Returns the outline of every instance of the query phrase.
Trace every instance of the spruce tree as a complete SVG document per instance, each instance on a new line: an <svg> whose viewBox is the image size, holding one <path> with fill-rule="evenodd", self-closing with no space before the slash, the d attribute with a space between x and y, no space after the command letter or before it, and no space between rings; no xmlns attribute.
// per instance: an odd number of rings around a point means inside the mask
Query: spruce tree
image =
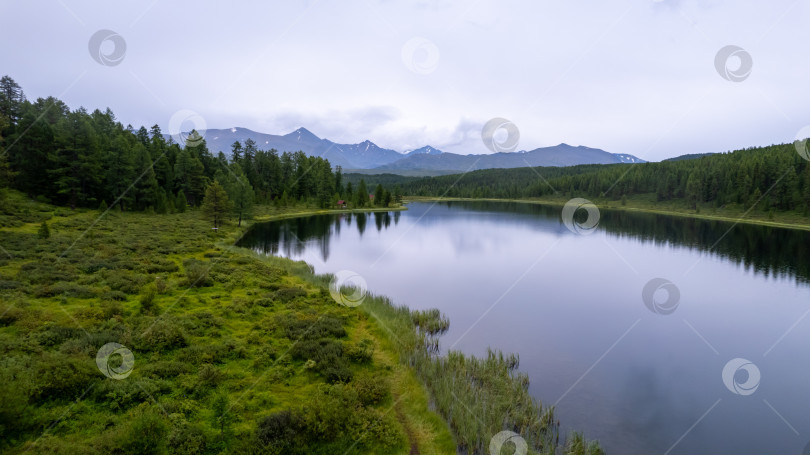
<svg viewBox="0 0 810 455"><path fill-rule="evenodd" d="M228 197L227 193L218 180L214 180L214 182L210 184L206 190L202 205L202 209L205 216L213 222L214 229L221 226L226 216L232 209L232 204Z"/></svg>

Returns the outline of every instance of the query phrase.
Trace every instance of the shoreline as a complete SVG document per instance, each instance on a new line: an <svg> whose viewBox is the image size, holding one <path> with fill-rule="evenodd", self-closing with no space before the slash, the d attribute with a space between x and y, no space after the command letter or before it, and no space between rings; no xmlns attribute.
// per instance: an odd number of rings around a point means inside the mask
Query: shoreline
<svg viewBox="0 0 810 455"><path fill-rule="evenodd" d="M408 208L403 204L398 207L393 207L383 208L379 207L359 209L302 209L298 211L291 212L280 209L284 213L272 214L255 215L251 220L243 220L243 227L251 227L253 224L300 217L318 215L338 214L367 213L397 211L404 211Z"/></svg>
<svg viewBox="0 0 810 455"><path fill-rule="evenodd" d="M682 212L673 210L659 209L653 209L629 205L625 206L615 206L597 201L592 202L601 209L654 214L723 222L737 224L746 224L781 228L786 229L810 231L810 224L802 224L783 221L775 221L707 214ZM474 202L478 201L489 202L509 202L542 205L560 207L564 206L566 201L560 200L538 199L514 199L480 198L440 197L424 196L426 197L403 197L404 203L411 202Z"/></svg>

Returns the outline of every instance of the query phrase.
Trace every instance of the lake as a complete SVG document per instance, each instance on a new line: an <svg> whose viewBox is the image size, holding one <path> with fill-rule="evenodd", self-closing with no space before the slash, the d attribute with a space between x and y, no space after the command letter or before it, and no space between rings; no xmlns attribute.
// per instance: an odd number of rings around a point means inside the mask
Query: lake
<svg viewBox="0 0 810 455"><path fill-rule="evenodd" d="M480 355L489 347L520 354L520 370L530 375L530 391L546 406L555 405L565 430L580 429L591 439L598 439L608 454L802 454L810 439L810 232L659 215L600 210L596 228L588 229L582 210L576 211L576 224L562 222L562 207L500 202L408 203L408 211L313 216L255 225L239 245L311 263L319 274L351 270L366 280L369 290L415 309L438 308L450 318L451 328L442 338L442 348Z"/></svg>

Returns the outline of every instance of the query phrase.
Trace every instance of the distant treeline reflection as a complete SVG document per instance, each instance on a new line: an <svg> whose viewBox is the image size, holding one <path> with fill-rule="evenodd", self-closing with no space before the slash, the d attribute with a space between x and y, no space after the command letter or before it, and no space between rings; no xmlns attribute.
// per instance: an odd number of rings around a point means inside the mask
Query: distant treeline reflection
<svg viewBox="0 0 810 455"><path fill-rule="evenodd" d="M765 226L653 214L601 209L599 229L613 236L631 238L661 246L666 245L686 247L728 259L766 276L794 278L799 282L810 283L810 231L794 230ZM401 212L376 212L347 214L322 215L257 224L244 236L239 245L255 249L267 254L299 255L316 241L325 262L329 256L329 244L332 234L354 225L361 235L365 232L368 223L372 217L378 231L399 222ZM452 208L475 212L489 212L502 216L510 216L509 222L525 223L537 229L558 231L562 236L568 232L560 220L561 207L511 202L466 201L462 202L441 202L434 208L446 210Z"/></svg>
<svg viewBox="0 0 810 455"><path fill-rule="evenodd" d="M288 257L301 255L307 247L317 244L323 260L327 261L329 257L329 247L331 239L333 233L340 233L342 228L351 228L353 224L362 237L371 218L377 231L387 228L393 223L398 224L401 214L398 210L393 212L375 212L343 213L332 215L317 215L258 224L254 225L238 243L238 245L256 250L266 254L281 255Z"/></svg>

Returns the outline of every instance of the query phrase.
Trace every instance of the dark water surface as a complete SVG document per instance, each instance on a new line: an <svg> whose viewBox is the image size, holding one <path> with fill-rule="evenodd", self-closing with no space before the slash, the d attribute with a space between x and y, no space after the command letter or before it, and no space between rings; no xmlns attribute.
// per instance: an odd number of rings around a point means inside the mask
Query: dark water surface
<svg viewBox="0 0 810 455"><path fill-rule="evenodd" d="M256 225L240 244L264 252L307 261L320 273L352 270L364 278L370 290L413 308L438 308L448 315L452 326L442 339L443 347L481 355L489 347L520 354L520 368L531 378L531 392L546 405L555 405L565 428L584 430L588 438L598 439L609 454L801 454L810 438L810 232L615 211L601 211L599 227L589 235L574 234L561 222L561 208L517 203L456 202L452 203L411 203L407 212L324 215ZM641 294L646 283L662 277L653 288L647 306Z"/></svg>

